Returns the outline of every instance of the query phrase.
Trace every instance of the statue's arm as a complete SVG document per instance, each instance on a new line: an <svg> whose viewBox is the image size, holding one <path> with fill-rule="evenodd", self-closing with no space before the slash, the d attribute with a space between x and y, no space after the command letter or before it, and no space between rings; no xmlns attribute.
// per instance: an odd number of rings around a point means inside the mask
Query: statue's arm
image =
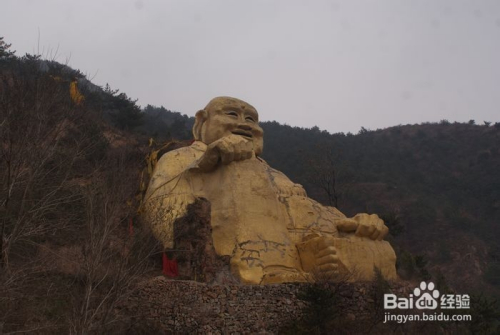
<svg viewBox="0 0 500 335"><path fill-rule="evenodd" d="M174 221L178 218L186 214L187 206L195 201L195 197L191 188L189 172L190 167L194 167L198 158L202 155L203 151L199 150L195 147L185 147L169 152L162 156L156 165L147 190L144 200L144 219L151 229L156 238L162 242L165 248L174 248Z"/></svg>
<svg viewBox="0 0 500 335"><path fill-rule="evenodd" d="M174 191L173 186L178 178L179 179L191 167L195 165L195 162L204 154L204 147L196 146L185 147L171 151L163 155L155 166L148 188L146 195L146 198L152 197L157 192L162 189L164 193L167 188L170 191Z"/></svg>
<svg viewBox="0 0 500 335"><path fill-rule="evenodd" d="M383 240L389 231L388 227L384 224L383 220L379 218L376 214L372 214L360 213L351 218L346 218L340 219L337 223L337 229L342 232L347 233L354 233L355 236L368 238L374 240Z"/></svg>
<svg viewBox="0 0 500 335"><path fill-rule="evenodd" d="M204 172L209 172L214 170L221 164L228 164L234 161L239 161L248 159L255 157L254 146L253 142L246 139L241 136L232 134L228 136L223 137L208 145L204 153L197 159L197 167Z"/></svg>

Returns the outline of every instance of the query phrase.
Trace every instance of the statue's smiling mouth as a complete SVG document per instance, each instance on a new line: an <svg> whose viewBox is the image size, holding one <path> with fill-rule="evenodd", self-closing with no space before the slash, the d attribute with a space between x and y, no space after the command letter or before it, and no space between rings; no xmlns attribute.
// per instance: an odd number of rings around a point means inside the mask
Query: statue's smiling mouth
<svg viewBox="0 0 500 335"><path fill-rule="evenodd" d="M244 131L242 130L236 130L232 132L233 134L242 136L249 139L252 139L253 137L251 133L251 132Z"/></svg>

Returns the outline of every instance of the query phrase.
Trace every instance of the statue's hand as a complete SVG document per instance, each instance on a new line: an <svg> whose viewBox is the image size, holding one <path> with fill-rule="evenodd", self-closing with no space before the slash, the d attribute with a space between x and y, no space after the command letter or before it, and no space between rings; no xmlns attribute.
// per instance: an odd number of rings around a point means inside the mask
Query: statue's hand
<svg viewBox="0 0 500 335"><path fill-rule="evenodd" d="M316 234L312 234L305 237L303 242L297 245L302 265L304 271L309 272L313 272L315 271L322 276L331 277L338 273L339 264L339 260L336 249L334 245L334 239L330 236L324 236Z"/></svg>
<svg viewBox="0 0 500 335"><path fill-rule="evenodd" d="M327 276L334 276L338 271L338 265L339 259L337 255L337 251L333 243L333 238L329 237L322 236L318 242L319 249L316 254L316 267L319 272L320 273Z"/></svg>
<svg viewBox="0 0 500 335"><path fill-rule="evenodd" d="M210 171L214 169L220 161L223 164L228 164L234 161L237 161L249 159L254 155L253 142L248 140L241 136L233 134L222 138L208 145L207 150L198 162L198 167L204 171Z"/></svg>
<svg viewBox="0 0 500 335"><path fill-rule="evenodd" d="M340 220L337 224L337 228L341 231L346 232L355 232L356 236L369 238L373 240L382 240L387 234L389 230L382 220L375 214L370 215L364 213L362 214L358 214L352 218L348 218Z"/></svg>

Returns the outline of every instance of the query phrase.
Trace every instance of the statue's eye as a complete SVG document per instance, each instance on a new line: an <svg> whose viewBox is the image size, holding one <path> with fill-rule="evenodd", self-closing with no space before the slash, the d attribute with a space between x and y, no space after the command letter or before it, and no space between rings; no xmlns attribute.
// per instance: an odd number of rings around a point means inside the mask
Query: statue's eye
<svg viewBox="0 0 500 335"><path fill-rule="evenodd" d="M236 117L238 117L238 114L234 111L227 111L225 114L229 116Z"/></svg>
<svg viewBox="0 0 500 335"><path fill-rule="evenodd" d="M244 119L250 122L255 123L255 121L253 117L249 116L248 116Z"/></svg>

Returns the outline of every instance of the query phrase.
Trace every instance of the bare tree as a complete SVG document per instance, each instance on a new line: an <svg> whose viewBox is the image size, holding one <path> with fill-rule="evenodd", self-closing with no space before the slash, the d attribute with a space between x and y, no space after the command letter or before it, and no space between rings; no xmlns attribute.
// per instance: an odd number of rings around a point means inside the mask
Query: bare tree
<svg viewBox="0 0 500 335"><path fill-rule="evenodd" d="M98 112L71 100L67 82L40 69L39 57L30 56L16 61L4 68L0 63L0 313L0 324L5 332L11 332L68 330L72 333L104 332L118 316L114 311L116 304L125 297L149 266L149 257L156 249L156 243L147 231L140 229L131 237L123 221L134 215L135 209L126 205L128 200L133 198L136 192L139 155L137 148L131 150L112 148L104 137L103 128L113 131L103 123ZM32 324L24 324L37 307L44 307L57 291L64 292L66 298L71 296L70 302L64 302L65 309L60 308L55 319L39 321ZM63 253L54 252L46 263L40 262L40 249L51 250L53 243L80 250L71 260ZM71 263L73 270L62 273L56 264L62 260ZM53 286L50 281L52 277L64 283L64 288L59 282ZM34 298L38 299L38 306L32 302Z"/></svg>
<svg viewBox="0 0 500 335"><path fill-rule="evenodd" d="M24 321L29 315L29 298L47 294L51 287L42 287L38 282L51 265L41 263L36 257L40 244L49 239L64 238L63 234L79 214L69 209L84 199L79 191L75 176L80 173L77 166L81 166L96 149L98 142L88 128L91 123L90 116L85 110L71 102L66 86L40 70L39 57L28 56L21 59L14 59L6 65L0 63L0 289L0 323L4 323L4 331L24 331L44 328L48 325L41 324L32 326L24 326Z"/></svg>
<svg viewBox="0 0 500 335"><path fill-rule="evenodd" d="M345 181L347 176L342 165L340 157L340 152L331 144L324 144L314 149L309 157L310 167L308 178L310 183L322 191L326 197L327 203L330 206L339 207L339 202L341 198L346 192L346 185L344 182L342 185L338 182L341 176Z"/></svg>
<svg viewBox="0 0 500 335"><path fill-rule="evenodd" d="M0 74L0 154L2 167L0 174L0 248L1 252L0 266L8 271L10 254L15 246L20 243L28 243L37 237L62 228L68 222L51 217L56 208L77 200L79 196L70 189L70 179L73 166L93 145L91 139L78 138L75 133L84 134L77 123L82 117L82 109L73 106L66 99L67 92L48 76L40 76L35 63L26 66L30 71L24 68L18 73L9 70ZM65 150L68 141L72 141L71 150Z"/></svg>
<svg viewBox="0 0 500 335"><path fill-rule="evenodd" d="M82 257L80 271L82 289L73 296L73 310L70 320L70 333L81 334L95 331L100 332L106 332L111 324L119 320L119 315L114 312L116 305L130 294L137 283L151 267L150 258L160 250L159 246L147 229L136 229L132 235L125 229L127 218L134 216L136 208L126 205L127 201L134 194L136 183L130 183L131 172L136 172L129 168L139 165L125 161L127 153L123 152L120 156L108 160L99 170L94 173L92 184L85 188L85 195L86 213L83 223L85 238L82 248Z"/></svg>

